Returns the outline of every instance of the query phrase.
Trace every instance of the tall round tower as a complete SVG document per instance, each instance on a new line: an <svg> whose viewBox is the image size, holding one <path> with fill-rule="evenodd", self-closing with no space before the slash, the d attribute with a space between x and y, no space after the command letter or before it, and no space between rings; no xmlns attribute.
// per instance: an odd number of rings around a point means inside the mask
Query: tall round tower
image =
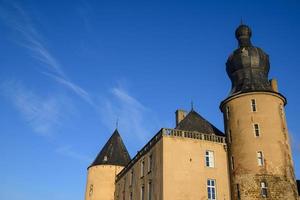
<svg viewBox="0 0 300 200"><path fill-rule="evenodd" d="M115 181L116 175L130 162L130 157L126 148L122 140L120 135L116 129L102 149L94 161L88 169L88 174L86 188L85 200L114 200L115 185Z"/></svg>
<svg viewBox="0 0 300 200"><path fill-rule="evenodd" d="M289 138L286 122L284 108L286 104L286 98L278 92L276 80L268 81L268 75L270 67L268 55L261 49L252 45L250 40L252 33L250 28L245 25L240 25L236 30L235 35L240 46L230 55L226 64L226 70L232 82L232 88L230 94L225 100L221 102L220 108L224 115L225 130L228 142L231 183L232 200L248 200L267 199L294 200L298 199Z"/></svg>

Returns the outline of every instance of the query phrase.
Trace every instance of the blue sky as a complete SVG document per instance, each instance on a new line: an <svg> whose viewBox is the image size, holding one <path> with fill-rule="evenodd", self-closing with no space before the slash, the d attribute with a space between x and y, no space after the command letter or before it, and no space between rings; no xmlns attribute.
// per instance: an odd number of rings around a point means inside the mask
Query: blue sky
<svg viewBox="0 0 300 200"><path fill-rule="evenodd" d="M218 108L219 104L229 93L230 83L225 71L225 63L229 54L238 46L233 34L241 19L253 29L252 43L264 49L270 56L271 64L270 77L277 77L280 91L289 99L286 109L289 129L292 141L296 175L300 179L300 127L298 118L300 111L299 57L300 13L300 4L296 1L229 1L101 1L92 0L56 1L44 1L30 0L24 1L0 0L0 131L0 178L0 200L34 200L42 198L46 200L83 200L86 178L86 169L114 130L117 118L119 118L119 130L132 157L161 127L174 127L175 118L174 113L177 108L190 109L190 102L194 101L195 109L223 131L222 116Z"/></svg>

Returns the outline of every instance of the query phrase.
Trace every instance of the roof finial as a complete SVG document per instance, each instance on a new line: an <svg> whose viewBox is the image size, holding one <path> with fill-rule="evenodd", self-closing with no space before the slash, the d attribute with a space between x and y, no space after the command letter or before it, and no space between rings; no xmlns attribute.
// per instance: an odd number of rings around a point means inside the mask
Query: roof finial
<svg viewBox="0 0 300 200"><path fill-rule="evenodd" d="M191 102L191 111L194 111L194 104L192 99Z"/></svg>
<svg viewBox="0 0 300 200"><path fill-rule="evenodd" d="M243 18L241 16L240 25L243 25Z"/></svg>
<svg viewBox="0 0 300 200"><path fill-rule="evenodd" d="M119 123L119 118L117 118L116 123L116 129L118 129Z"/></svg>

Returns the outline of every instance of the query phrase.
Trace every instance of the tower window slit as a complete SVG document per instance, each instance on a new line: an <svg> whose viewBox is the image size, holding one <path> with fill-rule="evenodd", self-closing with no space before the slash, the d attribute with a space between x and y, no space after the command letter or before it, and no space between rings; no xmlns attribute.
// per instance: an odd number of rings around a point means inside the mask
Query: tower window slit
<svg viewBox="0 0 300 200"><path fill-rule="evenodd" d="M226 118L228 121L230 114L230 109L227 105L226 110Z"/></svg>
<svg viewBox="0 0 300 200"><path fill-rule="evenodd" d="M260 129L259 124L255 123L254 125L253 123L254 132L256 137L259 137L260 135Z"/></svg>
<svg viewBox="0 0 300 200"><path fill-rule="evenodd" d="M256 100L255 99L251 99L251 106L252 112L256 112L257 111Z"/></svg>
<svg viewBox="0 0 300 200"><path fill-rule="evenodd" d="M236 184L237 194L237 199L240 200L241 198L240 192L240 188L239 184Z"/></svg>

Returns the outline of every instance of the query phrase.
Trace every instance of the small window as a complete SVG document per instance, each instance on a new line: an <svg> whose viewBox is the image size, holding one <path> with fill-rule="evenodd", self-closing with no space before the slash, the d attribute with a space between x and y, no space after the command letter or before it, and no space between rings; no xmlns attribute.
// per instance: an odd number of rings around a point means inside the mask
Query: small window
<svg viewBox="0 0 300 200"><path fill-rule="evenodd" d="M144 200L144 194L145 190L144 192L144 186L142 186L141 189L140 196L140 200Z"/></svg>
<svg viewBox="0 0 300 200"><path fill-rule="evenodd" d="M152 182L149 182L148 185L148 200L152 200Z"/></svg>
<svg viewBox="0 0 300 200"><path fill-rule="evenodd" d="M227 139L230 144L231 142L231 130L228 130L227 135Z"/></svg>
<svg viewBox="0 0 300 200"><path fill-rule="evenodd" d="M263 198L267 198L268 196L267 186L266 182L262 181L260 184L261 188L261 195Z"/></svg>
<svg viewBox="0 0 300 200"><path fill-rule="evenodd" d="M150 173L152 169L152 154L150 154L148 158L148 173Z"/></svg>
<svg viewBox="0 0 300 200"><path fill-rule="evenodd" d="M228 121L230 114L230 109L227 105L226 110L226 118Z"/></svg>
<svg viewBox="0 0 300 200"><path fill-rule="evenodd" d="M231 169L233 170L235 166L234 165L234 158L235 157L231 156Z"/></svg>
<svg viewBox="0 0 300 200"><path fill-rule="evenodd" d="M131 170L130 175L129 182L129 186L132 186L133 182L133 177L134 173L133 170Z"/></svg>
<svg viewBox="0 0 300 200"><path fill-rule="evenodd" d="M251 99L251 106L252 112L256 112L257 111L256 100L255 99Z"/></svg>
<svg viewBox="0 0 300 200"><path fill-rule="evenodd" d="M213 179L208 179L207 182L207 188L208 196L208 200L216 200L216 187L215 180Z"/></svg>
<svg viewBox="0 0 300 200"><path fill-rule="evenodd" d="M145 162L146 161L142 160L140 166L140 176L143 177L144 175L144 170Z"/></svg>
<svg viewBox="0 0 300 200"><path fill-rule="evenodd" d="M259 124L255 123L254 125L253 123L254 132L256 137L259 137L260 135L260 129Z"/></svg>
<svg viewBox="0 0 300 200"><path fill-rule="evenodd" d="M240 188L239 184L236 184L237 194L237 196L238 200L242 199L241 198L240 192Z"/></svg>
<svg viewBox="0 0 300 200"><path fill-rule="evenodd" d="M94 189L93 188L93 184L91 184L89 188L89 196L91 197L93 193Z"/></svg>
<svg viewBox="0 0 300 200"><path fill-rule="evenodd" d="M133 194L134 193L130 192L129 200L133 200Z"/></svg>
<svg viewBox="0 0 300 200"><path fill-rule="evenodd" d="M107 162L108 159L107 156L104 156L103 161L106 162Z"/></svg>
<svg viewBox="0 0 300 200"><path fill-rule="evenodd" d="M257 154L258 166L263 166L264 164L264 160L262 151L258 151Z"/></svg>
<svg viewBox="0 0 300 200"><path fill-rule="evenodd" d="M205 159L206 167L212 167L213 169L214 165L214 152L212 151L206 151L205 154Z"/></svg>

